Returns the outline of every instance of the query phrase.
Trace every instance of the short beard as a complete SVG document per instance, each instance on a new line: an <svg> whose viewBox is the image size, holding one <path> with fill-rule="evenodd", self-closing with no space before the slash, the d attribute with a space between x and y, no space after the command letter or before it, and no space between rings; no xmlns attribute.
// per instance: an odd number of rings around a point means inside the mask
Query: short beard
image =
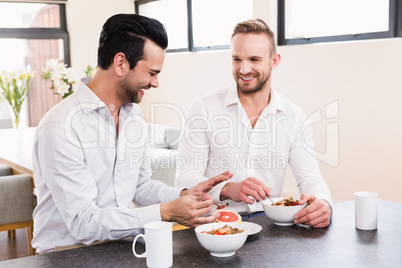
<svg viewBox="0 0 402 268"><path fill-rule="evenodd" d="M267 79L259 84L255 87L248 90L243 89L239 84L238 82L237 85L237 89L242 93L246 95L253 94L258 92L261 91L267 82L269 78L269 76Z"/></svg>
<svg viewBox="0 0 402 268"><path fill-rule="evenodd" d="M121 83L120 87L119 96L122 103L139 103L140 101L138 94L141 87L135 88L134 88L131 86L129 81L131 76L129 75L127 75L123 80Z"/></svg>

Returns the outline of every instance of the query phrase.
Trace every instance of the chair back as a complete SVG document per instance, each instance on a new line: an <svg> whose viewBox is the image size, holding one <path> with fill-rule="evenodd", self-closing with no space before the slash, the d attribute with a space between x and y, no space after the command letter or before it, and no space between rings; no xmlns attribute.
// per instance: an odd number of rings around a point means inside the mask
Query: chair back
<svg viewBox="0 0 402 268"><path fill-rule="evenodd" d="M7 176L12 175L12 169L9 165L2 163L0 163L0 176Z"/></svg>
<svg viewBox="0 0 402 268"><path fill-rule="evenodd" d="M32 180L31 176L27 175L13 175L9 176L0 176L0 226L5 225L23 222L29 222L33 220L32 215L34 207L34 199L36 198L33 194L33 189Z"/></svg>

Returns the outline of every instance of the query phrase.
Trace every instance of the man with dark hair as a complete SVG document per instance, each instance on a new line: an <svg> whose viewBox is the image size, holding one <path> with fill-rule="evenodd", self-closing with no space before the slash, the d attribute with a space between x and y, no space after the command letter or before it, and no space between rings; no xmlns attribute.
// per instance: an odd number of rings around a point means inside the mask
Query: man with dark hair
<svg viewBox="0 0 402 268"><path fill-rule="evenodd" d="M147 39L151 41L161 48L166 49L168 45L168 39L166 31L163 25L158 21L143 16L132 14L118 14L109 18L104 25L100 35L98 51L98 67L106 70L113 62L114 56L119 52L124 52L128 60L131 70L135 67L137 62L144 56L144 44ZM135 16L135 20L131 19Z"/></svg>
<svg viewBox="0 0 402 268"><path fill-rule="evenodd" d="M300 204L308 203L308 206L295 215L295 222L316 227L325 227L329 225L332 214L332 198L328 187L321 174L316 158L305 149L304 144L313 148L312 131L311 127L303 127L306 117L302 110L271 88L272 72L280 63L281 57L276 51L274 34L262 19L243 21L235 26L232 36L232 71L236 85L214 92L195 101L188 110L185 138L181 140L179 147L179 157L187 163L186 167L180 166L177 173L177 185L191 187L224 170L232 170L233 178L229 181L225 181L210 191L210 196L217 200L227 200L229 208L243 214L249 214L262 211L261 200L265 200L267 196L280 197L288 163L294 173L301 196Z"/></svg>
<svg viewBox="0 0 402 268"><path fill-rule="evenodd" d="M93 78L83 79L75 93L62 101L46 114L38 126L35 137L33 158L34 166L34 176L38 200L38 204L34 211L34 237L31 243L38 253L50 252L59 247L125 238L137 234L145 223L153 221L174 221L188 226L192 226L215 221L217 216L202 217L211 211L213 202L207 193L216 185L232 176L228 171L190 189L170 187L159 181L150 180L151 171L145 160L149 161L147 141L147 126L138 105L146 91L152 87L158 87L158 75L162 68L167 40L167 34L162 24L156 20L133 14L120 14L109 18L103 27L99 41L98 58L98 69Z"/></svg>

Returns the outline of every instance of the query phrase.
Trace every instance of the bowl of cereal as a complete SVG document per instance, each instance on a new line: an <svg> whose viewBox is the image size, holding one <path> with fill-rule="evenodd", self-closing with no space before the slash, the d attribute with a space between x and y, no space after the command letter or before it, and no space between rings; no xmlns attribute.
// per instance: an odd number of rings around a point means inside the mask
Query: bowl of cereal
<svg viewBox="0 0 402 268"><path fill-rule="evenodd" d="M285 226L289 226L294 224L294 218L295 214L304 208L307 204L300 205L298 200L296 200L291 197L278 197L274 198L271 198L274 204L268 198L262 202L264 211L266 216L273 221L276 225Z"/></svg>
<svg viewBox="0 0 402 268"><path fill-rule="evenodd" d="M200 243L205 249L209 251L212 256L219 257L227 257L231 256L235 254L236 250L240 249L245 242L248 236L249 230L247 226L240 223L230 222L225 223L212 223L201 225L195 228L196 237Z"/></svg>

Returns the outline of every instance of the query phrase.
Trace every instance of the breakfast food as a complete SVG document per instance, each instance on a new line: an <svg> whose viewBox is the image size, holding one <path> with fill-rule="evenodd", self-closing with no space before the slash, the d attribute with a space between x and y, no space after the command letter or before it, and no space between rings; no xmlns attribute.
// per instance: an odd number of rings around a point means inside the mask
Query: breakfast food
<svg viewBox="0 0 402 268"><path fill-rule="evenodd" d="M270 205L273 206L295 206L300 205L299 202L299 200L295 200L295 202L292 197L289 197L275 203L275 205L273 204Z"/></svg>
<svg viewBox="0 0 402 268"><path fill-rule="evenodd" d="M226 210L217 210L219 211L215 211L212 215L219 213L220 215L216 222L233 222L240 223L242 222L242 218L241 217L237 212Z"/></svg>
<svg viewBox="0 0 402 268"><path fill-rule="evenodd" d="M210 235L228 235L241 233L244 231L237 228L233 228L230 226L228 226L227 224L221 228L217 229L213 229L210 231L203 231L200 233L204 233Z"/></svg>

